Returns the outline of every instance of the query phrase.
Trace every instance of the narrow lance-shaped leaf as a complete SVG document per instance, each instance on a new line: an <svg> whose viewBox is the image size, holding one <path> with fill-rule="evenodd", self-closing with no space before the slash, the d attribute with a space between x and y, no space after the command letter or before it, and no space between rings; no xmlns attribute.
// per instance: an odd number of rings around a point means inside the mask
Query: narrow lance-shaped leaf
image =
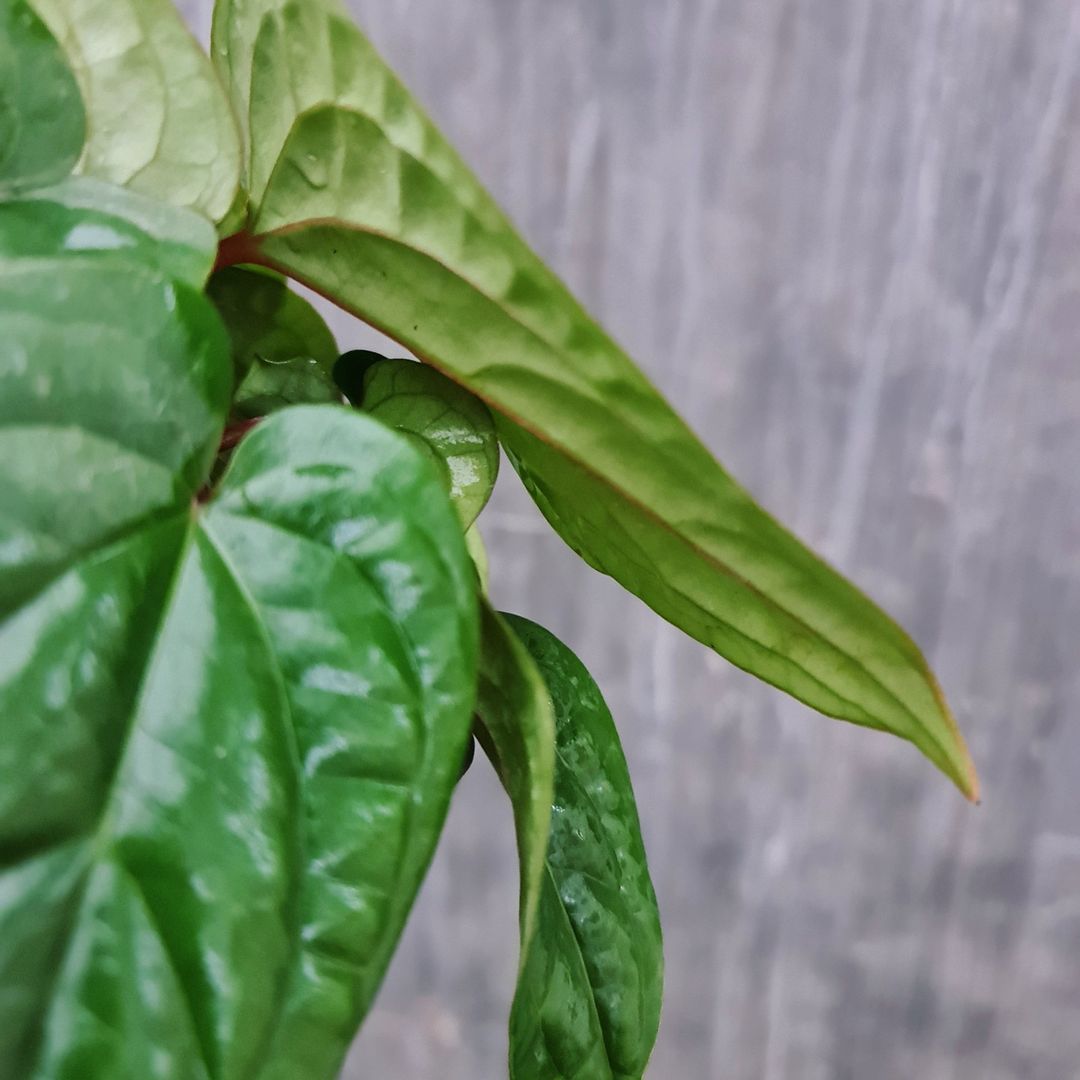
<svg viewBox="0 0 1080 1080"><path fill-rule="evenodd" d="M0 6L0 191L30 188L60 181L70 173L81 153L85 136L85 115L77 83L56 40L25 0L5 0Z"/></svg>
<svg viewBox="0 0 1080 1080"><path fill-rule="evenodd" d="M310 303L292 291L280 276L254 269L228 267L215 273L206 288L229 330L238 383L232 411L239 418L257 418L291 404L341 401L341 396L333 380L333 367L338 352L331 330Z"/></svg>
<svg viewBox="0 0 1080 1080"><path fill-rule="evenodd" d="M473 523L489 499L497 476L499 461L499 447L491 414L483 402L432 368L408 360L388 359L374 363L365 371L362 405L365 411L391 426L419 437L445 466L451 498L466 529Z"/></svg>
<svg viewBox="0 0 1080 1080"><path fill-rule="evenodd" d="M228 100L209 61L184 24L172 0L33 0L34 6L61 43L79 81L87 107L89 133L79 171L126 186L172 204L195 209L216 222L225 217L236 197L240 171L240 140Z"/></svg>
<svg viewBox="0 0 1080 1080"><path fill-rule="evenodd" d="M520 914L523 964L534 930L546 872L546 856L554 791L555 749L555 720L551 699L543 678L527 649L499 614L485 601L481 608L481 644L477 705L478 737L509 796L513 812L520 866Z"/></svg>
<svg viewBox="0 0 1080 1080"><path fill-rule="evenodd" d="M528 941L510 1019L510 1073L513 1080L641 1080L656 1037L662 1000L663 958L660 925L627 767L612 718L598 688L579 660L549 632L526 620L507 615L506 620L527 649L545 681L555 712L555 775L553 809L535 932Z"/></svg>
<svg viewBox="0 0 1080 1080"><path fill-rule="evenodd" d="M733 662L829 715L892 732L914 743L970 796L978 787L969 755L933 676L912 640L872 603L774 521L732 480L626 356L588 316L521 240L334 0L220 0L215 17L215 55L230 84L237 109L249 117L252 206L251 233L233 241L238 252L295 276L391 336L486 402L497 415L500 437L530 491L554 527L591 565L611 575L671 621Z"/></svg>
<svg viewBox="0 0 1080 1080"><path fill-rule="evenodd" d="M226 337L206 298L147 269L72 257L0 266L0 471L0 710L6 719L0 761L0 1079L171 1077L199 1080L255 1076L331 1080L381 976L439 832L471 722L476 668L475 583L458 522L431 468L398 434L341 406L298 407L267 420L242 444L219 493L205 510L192 505L220 438L232 379Z"/></svg>

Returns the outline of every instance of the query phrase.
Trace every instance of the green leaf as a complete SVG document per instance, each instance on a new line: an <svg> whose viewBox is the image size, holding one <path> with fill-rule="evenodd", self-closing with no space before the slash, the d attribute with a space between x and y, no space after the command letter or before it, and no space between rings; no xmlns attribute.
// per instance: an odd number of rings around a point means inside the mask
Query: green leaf
<svg viewBox="0 0 1080 1080"><path fill-rule="evenodd" d="M513 810L520 865L520 914L523 962L534 931L546 869L546 855L554 794L555 746L555 720L551 700L543 678L528 651L501 616L484 601L481 607L481 638L480 667L476 712L480 722L476 733L509 796Z"/></svg>
<svg viewBox="0 0 1080 1080"><path fill-rule="evenodd" d="M285 1006L259 1080L333 1078L381 979L434 848L470 733L477 669L477 621L472 571L456 519L431 470L401 437L364 416L331 406L302 406L287 410L260 424L241 446L208 515L207 529L226 551L261 618L284 681L299 751L302 804L299 953L292 965Z"/></svg>
<svg viewBox="0 0 1080 1080"><path fill-rule="evenodd" d="M488 595L490 582L489 561L486 547L478 527L475 523L465 531L466 546L474 565L482 596Z"/></svg>
<svg viewBox="0 0 1080 1080"><path fill-rule="evenodd" d="M247 188L254 206L260 203L272 171L277 168L280 151L297 117L318 104L335 101L370 116L390 133L401 148L423 160L465 202L488 220L502 220L481 187L431 122L419 112L407 90L388 69L367 40L358 32L340 0L216 0L213 17L211 54L232 99L236 115L242 118L248 153ZM302 162L313 185L331 190L337 177L325 169L332 161L323 153Z"/></svg>
<svg viewBox="0 0 1080 1080"><path fill-rule="evenodd" d="M32 0L35 7L64 48L81 87L88 114L88 137L80 168L83 173L129 187L157 199L199 211L215 223L225 217L237 194L240 172L240 141L231 109L210 62L181 19L172 0Z"/></svg>
<svg viewBox="0 0 1080 1080"><path fill-rule="evenodd" d="M69 567L137 527L187 505L199 487L216 450L230 385L228 368L220 362L225 338L210 306L200 294L149 269L71 257L65 260L30 260L0 263L0 475L0 536L0 618ZM13 664L17 654L4 652Z"/></svg>
<svg viewBox="0 0 1080 1080"><path fill-rule="evenodd" d="M163 204L118 187L89 178L75 176L53 186L36 190L0 203L0 263L25 257L52 258L66 256L156 267L165 274L201 289L213 265L217 244L213 228L201 215Z"/></svg>
<svg viewBox="0 0 1080 1080"><path fill-rule="evenodd" d="M227 338L206 297L149 269L71 257L0 268L0 639L0 993L0 1077L6 1080L167 1076L192 1080L240 1077L331 1078L382 975L441 827L471 724L476 668L475 582L456 516L427 463L401 437L370 418L336 406L297 407L264 421L241 446L217 495L205 510L194 503L221 434L231 382Z"/></svg>
<svg viewBox="0 0 1080 1080"><path fill-rule="evenodd" d="M506 615L506 621L525 646L546 683L555 711L555 774L553 808L536 929L528 945L510 1018L510 1073L513 1080L638 1080L643 1074L657 1034L662 996L663 958L660 925L626 763L612 719L597 686L579 660L549 632L526 620Z"/></svg>
<svg viewBox="0 0 1080 1080"><path fill-rule="evenodd" d="M320 315L307 301L292 291L281 277L252 269L229 267L215 273L206 288L229 330L239 382L232 409L237 416L248 418L263 416L289 404L341 401L333 379L333 367L338 355L333 336Z"/></svg>
<svg viewBox="0 0 1080 1080"><path fill-rule="evenodd" d="M5 0L0 6L0 190L30 188L59 181L70 173L82 150L85 134L85 114L76 82L56 41L25 0Z"/></svg>
<svg viewBox="0 0 1080 1080"><path fill-rule="evenodd" d="M491 414L483 402L430 367L410 361L388 359L372 364L365 373L362 405L365 411L391 426L421 437L447 467L451 498L466 529L473 523L489 499L498 472L499 447Z"/></svg>
<svg viewBox="0 0 1080 1080"><path fill-rule="evenodd" d="M251 114L253 214L248 247L261 262L301 280L384 332L485 401L496 414L500 437L527 486L554 527L591 565L617 579L666 618L738 665L829 715L891 732L911 741L972 797L978 792L972 761L933 676L912 640L874 605L773 520L736 484L643 376L521 241L403 89L330 0L220 0L215 21L218 64L227 69L237 109Z"/></svg>

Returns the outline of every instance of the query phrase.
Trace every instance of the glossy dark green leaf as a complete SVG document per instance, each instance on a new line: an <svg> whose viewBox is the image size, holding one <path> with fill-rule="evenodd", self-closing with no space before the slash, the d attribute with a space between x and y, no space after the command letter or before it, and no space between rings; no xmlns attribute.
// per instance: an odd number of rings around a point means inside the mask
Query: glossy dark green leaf
<svg viewBox="0 0 1080 1080"><path fill-rule="evenodd" d="M27 188L58 182L69 174L80 156L85 136L85 115L77 83L55 39L25 0L5 0L0 5L0 191Z"/></svg>
<svg viewBox="0 0 1080 1080"><path fill-rule="evenodd" d="M172 282L153 270L72 257L63 261L39 259L0 263L0 474L0 532L0 614L11 610L69 566L140 525L181 510L198 489L216 449L230 385L228 369L220 364L225 338L209 304L190 287Z"/></svg>
<svg viewBox="0 0 1080 1080"><path fill-rule="evenodd" d="M338 355L333 336L320 315L307 301L292 291L280 276L262 271L230 266L215 273L206 287L229 331L238 380L232 411L239 417L259 417L291 404L340 401L341 396L333 380L333 367Z"/></svg>
<svg viewBox="0 0 1080 1080"><path fill-rule="evenodd" d="M213 264L217 243L213 227L200 215L164 204L110 184L84 177L73 177L56 184L0 202L0 263L21 258L55 258L66 256L156 267L165 274L201 289Z"/></svg>
<svg viewBox="0 0 1080 1080"><path fill-rule="evenodd" d="M246 244L265 264L297 277L389 335L485 401L497 415L500 437L534 497L562 537L595 567L614 577L668 619L739 665L829 715L891 732L911 741L972 797L978 791L973 765L933 675L912 640L873 604L774 521L734 482L625 355L586 314L552 273L532 254L333 0L219 0L215 22L215 51L239 110L249 116L253 233Z"/></svg>
<svg viewBox="0 0 1080 1080"><path fill-rule="evenodd" d="M554 791L555 753L555 720L551 700L543 678L529 652L501 616L484 601L481 610L481 650L476 712L480 722L476 732L509 797L513 811L520 866L520 915L523 961L534 931L546 869L546 856Z"/></svg>
<svg viewBox="0 0 1080 1080"><path fill-rule="evenodd" d="M4 1080L80 1075L88 1078L160 1074L149 1054L178 1060L196 1038L172 962L177 953L155 931L152 912L163 913L160 894L153 905L127 869L145 854L142 825L160 797L163 826L157 853L169 850L168 787L184 788L186 740L207 737L209 748L238 741L217 730L218 713L197 717L193 730L150 762L167 698L144 678L149 653L178 631L162 617L187 532L191 497L217 443L230 384L224 335L204 297L151 271L70 258L0 268L0 491L0 710L5 722L0 751L0 1070ZM240 854L241 844L223 843L222 856L237 859L235 882L258 895L273 895L273 882ZM173 655L175 678L208 690L214 679L196 677L190 651ZM185 863L169 861L140 876L155 890L169 885ZM253 914L252 947L281 959L285 934L256 934ZM197 931L181 891L169 927L181 936ZM210 864L202 883L225 911L235 909ZM234 655L243 684L250 686L252 657ZM191 626L190 650L209 647L202 626ZM177 1076L203 1076L197 1055ZM257 1010L263 989L236 999ZM112 956L107 956L111 934L123 935ZM242 975L242 980L265 978L266 968ZM115 785L123 761L124 784Z"/></svg>
<svg viewBox="0 0 1080 1080"><path fill-rule="evenodd" d="M291 966L284 1015L278 1024L259 1080L319 1080L333 1077L385 970L438 837L470 731L477 670L477 628L473 576L457 522L434 474L401 437L366 417L334 406L305 406L284 411L259 425L240 448L207 517L206 530L225 551L258 614L285 684L300 760L302 866L298 893L300 954Z"/></svg>
<svg viewBox="0 0 1080 1080"><path fill-rule="evenodd" d="M483 402L432 368L411 361L387 359L374 364L365 371L362 405L365 411L391 426L421 437L445 464L450 484L451 498L466 529L472 524L490 497L498 471L499 447L491 414Z"/></svg>
<svg viewBox="0 0 1080 1080"><path fill-rule="evenodd" d="M441 827L471 723L476 667L475 583L456 516L425 460L386 426L340 406L299 407L267 420L242 444L215 499L204 510L193 502L220 438L232 380L226 336L206 297L149 269L71 257L0 268L0 630L0 938L0 1079L113 1080L122 1077L330 1079L377 986Z"/></svg>
<svg viewBox="0 0 1080 1080"><path fill-rule="evenodd" d="M79 169L85 174L123 185L170 204L197 210L216 223L226 216L237 194L240 171L240 140L228 101L208 59L183 22L172 0L31 0L60 43L78 79L88 114L88 138Z"/></svg>
<svg viewBox="0 0 1080 1080"><path fill-rule="evenodd" d="M660 925L627 767L614 724L597 686L579 660L550 633L525 619L504 617L527 650L546 684L555 712L555 768L553 808L535 932L528 944L510 1017L510 1073L513 1080L638 1080L643 1074L657 1034L662 996L663 958Z"/></svg>

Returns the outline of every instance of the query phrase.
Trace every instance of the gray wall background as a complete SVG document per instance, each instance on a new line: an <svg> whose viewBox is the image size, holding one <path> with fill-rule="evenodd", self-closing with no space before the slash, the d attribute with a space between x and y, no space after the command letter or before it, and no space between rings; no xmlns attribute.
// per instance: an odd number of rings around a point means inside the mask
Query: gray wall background
<svg viewBox="0 0 1080 1080"><path fill-rule="evenodd" d="M755 495L898 616L927 650L955 707L983 776L984 806L972 809L905 744L817 717L710 656L574 560L529 504L508 468L484 520L498 604L545 622L579 651L606 692L625 739L666 929L667 993L664 1022L649 1076L658 1080L1067 1080L1080 1074L1080 3L1063 0L353 0L358 18L526 233ZM516 966L516 869L509 812L490 771L479 760L458 791L442 845L384 989L344 1071L348 1079L493 1080L504 1074L505 1022ZM341 319L342 346L371 339ZM209 2L188 0L186 10L205 27Z"/></svg>

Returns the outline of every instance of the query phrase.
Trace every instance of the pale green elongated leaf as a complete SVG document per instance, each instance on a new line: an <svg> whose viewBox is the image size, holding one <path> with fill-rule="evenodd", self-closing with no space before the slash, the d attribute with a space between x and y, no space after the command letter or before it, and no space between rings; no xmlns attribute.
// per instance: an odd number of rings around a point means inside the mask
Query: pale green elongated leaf
<svg viewBox="0 0 1080 1080"><path fill-rule="evenodd" d="M240 446L228 475L208 508L193 503L220 437L232 382L226 334L205 297L151 269L71 256L0 268L0 702L5 727L0 746L0 1080L101 1080L157 1076L196 1080L331 1079L381 976L441 827L471 723L476 669L475 583L458 522L434 472L401 436L343 406L301 407L268 419Z"/></svg>
<svg viewBox="0 0 1080 1080"><path fill-rule="evenodd" d="M240 139L228 101L207 58L182 21L172 0L31 0L64 49L80 85L88 114L88 138L79 168L85 174L123 185L163 201L197 210L216 223L226 216L236 197L240 173Z"/></svg>
<svg viewBox="0 0 1080 1080"><path fill-rule="evenodd" d="M250 111L250 135L260 159L253 166L253 234L244 244L262 262L303 281L377 327L484 400L497 415L500 436L530 490L556 529L593 566L613 576L666 618L746 669L829 715L891 732L913 742L972 798L978 793L973 764L934 678L913 641L865 597L774 521L734 482L631 362L518 238L417 108L329 0L219 0L217 61L228 68L237 108ZM255 65L239 43L255 40Z"/></svg>
<svg viewBox="0 0 1080 1080"><path fill-rule="evenodd" d="M333 380L333 366L338 354L333 335L318 312L276 275L239 267L228 267L213 274L207 290L229 330L238 382L233 404L234 414L245 419L262 416L294 403L340 402L341 396Z"/></svg>
<svg viewBox="0 0 1080 1080"><path fill-rule="evenodd" d="M422 160L455 194L456 198L492 226L504 220L460 158L415 105L406 87L392 74L364 36L358 32L340 0L217 0L214 7L211 54L231 95L236 113L246 126L248 166L247 191L257 207L296 117L314 106L333 101L371 116L403 150ZM320 168L329 161L322 153L307 164L315 186L332 184L333 176Z"/></svg>
<svg viewBox="0 0 1080 1080"><path fill-rule="evenodd" d="M5 0L0 6L0 192L55 183L68 175L80 156L85 136L85 116L78 86L56 41L25 0Z"/></svg>
<svg viewBox="0 0 1080 1080"><path fill-rule="evenodd" d="M657 1034L662 996L663 958L660 924L626 764L612 718L596 685L578 658L549 632L524 619L506 615L506 622L528 651L544 679L555 713L555 772L553 809L535 934L528 941L510 1019L510 1072L512 1080L641 1080Z"/></svg>
<svg viewBox="0 0 1080 1080"><path fill-rule="evenodd" d="M546 871L546 856L554 791L555 755L555 716L545 682L528 651L500 615L485 601L481 608L481 646L476 713L480 722L476 732L504 787L512 804L520 865L520 915L523 963L535 929L538 907Z"/></svg>
<svg viewBox="0 0 1080 1080"><path fill-rule="evenodd" d="M473 395L430 367L407 360L386 359L374 364L365 371L362 407L370 414L397 429L415 434L424 440L445 464L449 478L451 498L466 529L472 524L490 497L498 472L499 448L491 415L486 405Z"/></svg>
<svg viewBox="0 0 1080 1080"><path fill-rule="evenodd" d="M58 184L20 195L0 203L0 264L15 259L67 256L108 260L121 263L137 262L201 289L213 265L217 244L213 228L201 215L152 200L117 186L85 177L72 177Z"/></svg>

